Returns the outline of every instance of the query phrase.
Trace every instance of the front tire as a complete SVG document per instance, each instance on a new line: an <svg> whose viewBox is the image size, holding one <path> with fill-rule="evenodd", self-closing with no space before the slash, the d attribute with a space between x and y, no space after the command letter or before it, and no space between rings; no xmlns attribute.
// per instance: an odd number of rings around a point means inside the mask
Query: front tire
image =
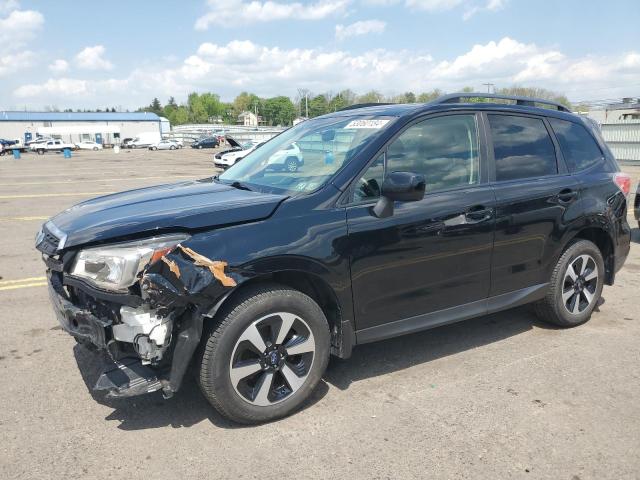
<svg viewBox="0 0 640 480"><path fill-rule="evenodd" d="M250 288L243 292L219 313L219 321L211 326L202 346L199 383L206 398L221 414L234 421L247 424L266 422L286 416L299 409L311 394L326 369L329 357L330 337L327 320L319 306L308 296L296 290L274 284Z"/></svg>
<svg viewBox="0 0 640 480"><path fill-rule="evenodd" d="M289 157L286 161L284 166L286 171L293 173L297 171L298 169L298 163L297 158L293 157Z"/></svg>
<svg viewBox="0 0 640 480"><path fill-rule="evenodd" d="M553 272L545 298L535 304L535 310L538 317L544 321L562 327L572 327L580 325L588 321L600 298L604 282L604 274L605 270L603 257L598 247L588 240L575 240L568 246L559 259Z"/></svg>

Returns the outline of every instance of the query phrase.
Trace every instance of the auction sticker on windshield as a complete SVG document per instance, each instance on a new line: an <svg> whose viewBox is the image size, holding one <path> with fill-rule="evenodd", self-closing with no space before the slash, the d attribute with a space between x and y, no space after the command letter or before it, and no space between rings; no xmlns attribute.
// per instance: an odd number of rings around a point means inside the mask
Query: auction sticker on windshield
<svg viewBox="0 0 640 480"><path fill-rule="evenodd" d="M379 129L385 126L390 120L388 119L363 119L361 120L354 120L348 123L344 128L347 129Z"/></svg>

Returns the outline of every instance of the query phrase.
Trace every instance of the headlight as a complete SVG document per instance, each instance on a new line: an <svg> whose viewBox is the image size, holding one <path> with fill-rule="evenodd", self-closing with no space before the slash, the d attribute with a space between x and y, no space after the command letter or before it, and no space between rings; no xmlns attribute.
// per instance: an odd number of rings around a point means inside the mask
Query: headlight
<svg viewBox="0 0 640 480"><path fill-rule="evenodd" d="M76 258L70 275L87 280L99 288L110 290L125 290L136 282L138 274L149 264L159 259L180 243L188 239L189 235L170 235L151 238L138 241L91 248L80 251Z"/></svg>

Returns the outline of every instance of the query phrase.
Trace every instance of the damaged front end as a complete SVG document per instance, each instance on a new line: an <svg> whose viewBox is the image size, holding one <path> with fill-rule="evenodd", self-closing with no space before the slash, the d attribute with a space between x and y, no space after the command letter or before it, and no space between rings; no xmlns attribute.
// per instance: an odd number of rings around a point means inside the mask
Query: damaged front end
<svg viewBox="0 0 640 480"><path fill-rule="evenodd" d="M49 221L38 236L36 247L42 252L47 268L51 301L61 326L79 342L91 349L106 352L109 360L94 389L108 391L110 396L131 396L161 390L167 398L179 389L190 361L200 341L203 319L236 283L232 273L226 274L226 262L213 261L182 244L190 238L186 235L162 236L130 242L63 251L56 244L59 231Z"/></svg>

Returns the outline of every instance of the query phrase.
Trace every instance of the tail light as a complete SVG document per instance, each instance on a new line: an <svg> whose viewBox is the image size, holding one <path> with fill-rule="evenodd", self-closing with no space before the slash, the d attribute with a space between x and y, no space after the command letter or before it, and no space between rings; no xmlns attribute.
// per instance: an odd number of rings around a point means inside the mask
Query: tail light
<svg viewBox="0 0 640 480"><path fill-rule="evenodd" d="M626 197L630 193L631 187L631 177L625 173L619 172L613 175L614 181Z"/></svg>

